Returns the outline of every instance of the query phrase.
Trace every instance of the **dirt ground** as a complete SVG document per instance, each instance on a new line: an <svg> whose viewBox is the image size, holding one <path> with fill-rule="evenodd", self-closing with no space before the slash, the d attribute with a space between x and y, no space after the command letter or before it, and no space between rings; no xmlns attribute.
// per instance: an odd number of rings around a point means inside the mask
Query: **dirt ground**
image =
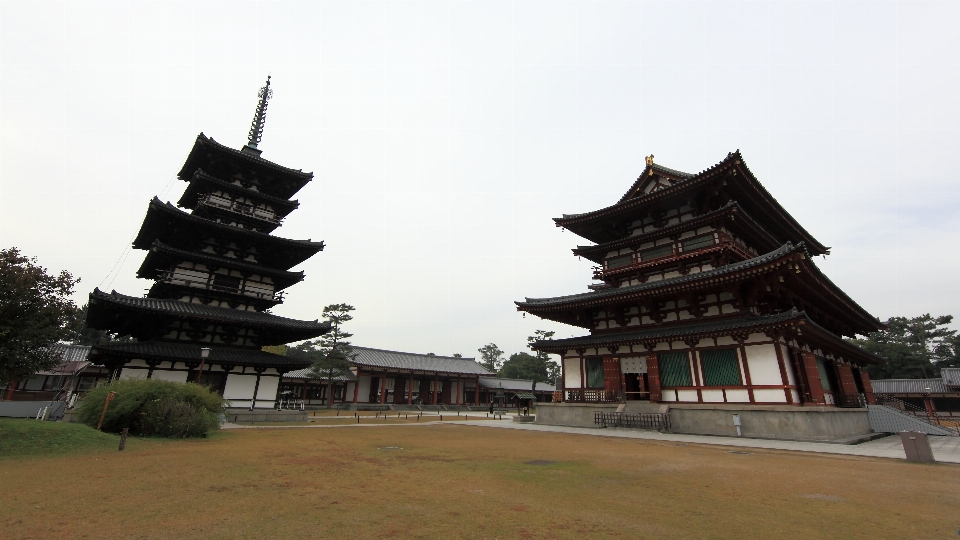
<svg viewBox="0 0 960 540"><path fill-rule="evenodd" d="M450 425L397 425L376 427L232 430L209 439L141 444L125 452L97 451L79 455L0 459L0 534L4 538L501 538L801 538L957 538L960 521L960 466L914 464L893 460L730 448Z"/></svg>

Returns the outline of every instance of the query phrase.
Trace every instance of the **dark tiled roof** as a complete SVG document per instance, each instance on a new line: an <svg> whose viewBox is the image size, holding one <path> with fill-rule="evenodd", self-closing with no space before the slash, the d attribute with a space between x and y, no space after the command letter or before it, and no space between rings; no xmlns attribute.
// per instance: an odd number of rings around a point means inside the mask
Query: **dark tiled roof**
<svg viewBox="0 0 960 540"><path fill-rule="evenodd" d="M137 277L148 279L155 279L159 263L154 261L159 256L172 256L188 261L206 263L271 277L275 281L276 290L280 290L304 280L304 272L295 272L266 267L261 265L237 259L222 257L204 252L182 250L169 246L156 239L150 247L149 251L137 273Z"/></svg>
<svg viewBox="0 0 960 540"><path fill-rule="evenodd" d="M737 214L740 219L736 224L746 223L762 238L768 241L771 246L778 245L776 239L738 205L737 201L730 201L725 205L718 209L685 221L646 233L589 246L579 246L573 250L573 254L583 256L595 262L601 262L608 251L618 249L664 237L668 237L688 228L707 224L721 216Z"/></svg>
<svg viewBox="0 0 960 540"><path fill-rule="evenodd" d="M642 173L618 202L622 202L630 198L637 193L637 191L650 177L650 171L652 170L657 173L671 177L681 181L689 179L696 175L661 166L655 163L654 164L646 166Z"/></svg>
<svg viewBox="0 0 960 540"><path fill-rule="evenodd" d="M937 379L887 379L871 380L871 385L875 394L916 394L921 395L928 392L933 393L959 392L955 389L951 390L944 383L943 379Z"/></svg>
<svg viewBox="0 0 960 540"><path fill-rule="evenodd" d="M283 166L262 158L258 156L240 151L221 144L216 141L212 138L200 133L197 138L197 143L211 147L248 161L256 165L266 167L288 175L309 181L313 177L313 173L294 169ZM186 171L186 176L193 171ZM185 173L182 169L181 174Z"/></svg>
<svg viewBox="0 0 960 540"><path fill-rule="evenodd" d="M109 363L109 358L118 357L125 360L134 359L195 362L200 363L201 346L163 342L109 342L95 345L92 349L90 358L102 362ZM209 365L214 364L220 365L245 366L283 369L301 369L310 364L309 360L288 357L253 349L241 349L211 346L211 352L205 362Z"/></svg>
<svg viewBox="0 0 960 540"><path fill-rule="evenodd" d="M61 375L72 376L86 367L89 363L87 357L90 350L89 346L80 345L58 344L51 345L51 349L63 359L59 365L49 370L38 372L37 375L48 375L57 376Z"/></svg>
<svg viewBox="0 0 960 540"><path fill-rule="evenodd" d="M942 368L941 373L944 383L949 386L956 387L960 387L960 368Z"/></svg>
<svg viewBox="0 0 960 540"><path fill-rule="evenodd" d="M561 218L554 218L555 224L560 227L564 227L581 236L591 234L584 227L592 221L611 216L628 214L651 204L657 204L661 201L669 199L698 186L725 170L731 168L738 168L742 173L731 178L737 179L743 178L746 182L743 186L747 195L757 195L762 202L759 208L768 210L773 213L765 220L762 215L755 216L763 222L770 221L773 226L779 224L786 227L779 232L787 235L783 239L807 243L812 253L816 254L827 253L829 249L821 244L794 219L762 185L747 167L739 151L730 154L719 163L701 172L671 186L639 197L622 199L615 204L595 211L579 214L565 215Z"/></svg>
<svg viewBox="0 0 960 540"><path fill-rule="evenodd" d="M303 369L298 370L287 373L284 376L285 379L323 380L325 383L326 379L321 377L320 378L316 377L312 374L312 368L308 367ZM333 377L333 381L344 382L355 381L359 379L350 371L349 370Z"/></svg>
<svg viewBox="0 0 960 540"><path fill-rule="evenodd" d="M299 330L320 335L328 331L331 326L329 322L307 321L286 318L266 313L226 308L176 300L126 296L113 291L109 294L96 289L90 295L91 302L96 301L148 311L194 319L238 323L264 328L277 328Z"/></svg>
<svg viewBox="0 0 960 540"><path fill-rule="evenodd" d="M795 252L805 253L804 244L793 245L788 243L773 251L755 258L697 273L693 273L656 281L650 281L626 287L619 287L565 296L548 298L526 298L524 302L514 302L523 310L532 310L575 303L592 303L611 298L636 294L651 290L679 286L686 284L699 282L733 273L771 262Z"/></svg>
<svg viewBox="0 0 960 540"><path fill-rule="evenodd" d="M291 261L288 267L298 263L323 250L324 242L314 242L310 240L294 240L220 223L207 219L191 215L178 209L170 203L163 203L156 197L150 201L147 214L139 232L133 243L133 247L137 249L148 249L157 238L154 229L154 222L167 217L190 226L194 225L206 229L212 229L227 233L231 235L248 237L258 243L274 247L285 252L291 252L286 261L277 261L281 265Z"/></svg>
<svg viewBox="0 0 960 540"><path fill-rule="evenodd" d="M492 389L496 389L500 384L506 391L530 391L532 380L499 378L495 377L479 377L479 383L481 388ZM536 391L543 391L547 392L556 390L555 385L542 382L537 382Z"/></svg>
<svg viewBox="0 0 960 540"><path fill-rule="evenodd" d="M492 375L477 363L474 358L464 358L437 356L384 350L361 347L353 347L356 357L352 360L353 364L365 367L393 369L408 371L418 371L457 374L480 375Z"/></svg>

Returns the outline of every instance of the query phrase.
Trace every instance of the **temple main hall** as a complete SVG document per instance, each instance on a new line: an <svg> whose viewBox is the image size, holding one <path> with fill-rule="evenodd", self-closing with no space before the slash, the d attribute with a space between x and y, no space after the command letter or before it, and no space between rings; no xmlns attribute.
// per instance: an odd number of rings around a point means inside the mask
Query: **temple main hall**
<svg viewBox="0 0 960 540"><path fill-rule="evenodd" d="M554 405L540 408L538 422L593 426L597 412L670 412L674 431L731 435L754 429L754 436L785 437L816 439L837 439L869 432L865 404L875 402L865 366L880 360L843 339L880 330L884 326L822 273L813 260L831 251L799 224L757 180L738 151L701 173L691 174L661 166L648 157L644 171L616 203L598 210L555 218L555 224L590 242L573 248L573 254L594 261L593 283L586 292L516 302L517 310L589 330L584 336L538 342L535 349L559 355L563 371Z"/></svg>
<svg viewBox="0 0 960 540"><path fill-rule="evenodd" d="M290 270L324 249L324 242L289 239L272 234L300 204L291 198L312 179L314 174L278 165L261 157L260 143L268 101L272 94L269 77L262 89L247 144L238 150L223 145L200 133L177 177L188 185L176 206L153 198L132 247L147 252L136 277L154 281L144 297L95 290L90 294L87 326L121 336L131 336L133 341L103 341L92 346L88 359L109 369L111 378L156 378L180 382L200 382L220 392L234 408L274 408L282 374L308 367L311 362L262 351L263 347L319 337L330 330L330 322L296 320L271 314L268 310L283 302L285 289L305 279L303 272Z"/></svg>

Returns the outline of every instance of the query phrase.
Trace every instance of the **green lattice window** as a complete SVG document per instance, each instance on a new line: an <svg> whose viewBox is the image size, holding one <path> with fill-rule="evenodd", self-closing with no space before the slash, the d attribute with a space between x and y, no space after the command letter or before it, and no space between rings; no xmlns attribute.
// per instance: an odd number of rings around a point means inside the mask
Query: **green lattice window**
<svg viewBox="0 0 960 540"><path fill-rule="evenodd" d="M704 386L738 386L742 385L739 366L735 349L717 349L701 351L700 356L702 365L704 382Z"/></svg>
<svg viewBox="0 0 960 540"><path fill-rule="evenodd" d="M628 266L633 264L633 256L629 254L625 255L611 258L607 260L607 269L613 269Z"/></svg>
<svg viewBox="0 0 960 540"><path fill-rule="evenodd" d="M664 245L645 250L640 253L641 260L645 261L674 254L672 244Z"/></svg>
<svg viewBox="0 0 960 540"><path fill-rule="evenodd" d="M662 387L673 387L692 386L692 382L691 375L687 353L660 353L658 356L659 374Z"/></svg>
<svg viewBox="0 0 960 540"><path fill-rule="evenodd" d="M683 241L682 244L684 252L687 252L714 245L714 238L712 234L693 238Z"/></svg>
<svg viewBox="0 0 960 540"><path fill-rule="evenodd" d="M603 363L602 358L585 358L586 373L587 375L586 380L588 388L604 388Z"/></svg>

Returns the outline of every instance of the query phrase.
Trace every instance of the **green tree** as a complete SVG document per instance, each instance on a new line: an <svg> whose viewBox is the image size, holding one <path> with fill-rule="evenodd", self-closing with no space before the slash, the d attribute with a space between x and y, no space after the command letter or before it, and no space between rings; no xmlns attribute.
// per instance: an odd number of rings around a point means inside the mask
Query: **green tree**
<svg viewBox="0 0 960 540"><path fill-rule="evenodd" d="M949 315L934 317L928 314L913 318L893 317L886 321L887 330L869 334L866 339L850 340L870 352L886 359L885 364L868 366L867 370L871 378L879 379L896 378L930 378L939 376L940 368L957 364L957 331L946 328L952 321L953 317Z"/></svg>
<svg viewBox="0 0 960 540"><path fill-rule="evenodd" d="M49 274L46 269L38 265L35 258L23 256L16 247L0 250L0 315L0 381L12 381L27 377L38 371L54 368L62 359L49 347L59 341L69 339L76 331L78 308L69 297L78 281L69 272L63 271L58 275Z"/></svg>
<svg viewBox="0 0 960 540"><path fill-rule="evenodd" d="M506 354L493 343L490 343L478 349L481 357L480 365L492 373L498 373L504 363L503 355Z"/></svg>
<svg viewBox="0 0 960 540"><path fill-rule="evenodd" d="M356 309L352 306L347 304L334 304L324 307L322 314L325 319L331 322L331 330L318 340L305 342L293 348L294 355L308 358L312 360L311 375L315 378L327 381L327 408L332 407L333 397L333 379L347 372L349 368L349 361L356 356L348 339L354 335L343 330L343 325L354 318L349 314Z"/></svg>
<svg viewBox="0 0 960 540"><path fill-rule="evenodd" d="M548 353L535 349L535 344L539 341L551 340L556 333L552 331L536 330L535 333L527 338L528 348L534 351L536 360L530 367L530 375L532 379L532 391L535 391L537 382L541 382L555 379L560 366L551 360Z"/></svg>

